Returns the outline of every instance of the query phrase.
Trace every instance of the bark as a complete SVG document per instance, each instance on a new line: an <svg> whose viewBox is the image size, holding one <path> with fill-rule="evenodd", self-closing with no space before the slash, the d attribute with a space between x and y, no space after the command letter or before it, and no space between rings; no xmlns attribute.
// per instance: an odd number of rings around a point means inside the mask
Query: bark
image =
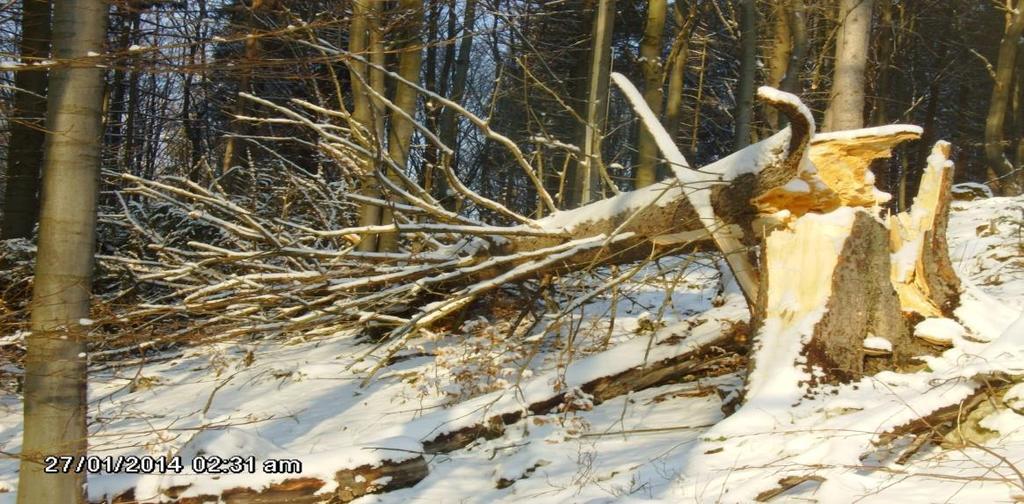
<svg viewBox="0 0 1024 504"><path fill-rule="evenodd" d="M767 82L769 86L781 89L781 85L786 75L793 46L793 35L791 31L790 17L790 2L786 0L778 0L774 5L773 41L767 58L768 66L768 73ZM780 122L779 113L769 106L763 113L769 128L779 129L783 126Z"/></svg>
<svg viewBox="0 0 1024 504"><path fill-rule="evenodd" d="M587 79L587 96L585 120L582 145L582 157L574 177L566 183L571 185L567 206L572 207L587 204L595 198L596 190L599 185L599 172L601 160L601 145L608 109L608 94L612 61L611 46L615 16L615 0L598 0L594 15L590 61Z"/></svg>
<svg viewBox="0 0 1024 504"><path fill-rule="evenodd" d="M825 116L823 131L835 131L861 128L864 124L864 112L866 73L871 27L873 0L839 0L839 13L840 27L836 42L835 65L831 97Z"/></svg>
<svg viewBox="0 0 1024 504"><path fill-rule="evenodd" d="M779 90L795 94L799 94L801 90L800 79L800 74L807 56L808 47L806 7L803 0L788 0L786 4L788 8L786 13L791 37L791 49L784 78L780 81Z"/></svg>
<svg viewBox="0 0 1024 504"><path fill-rule="evenodd" d="M46 70L33 70L29 67L14 73L14 85L17 89L10 117L19 119L10 121L10 134L3 210L0 225L0 239L31 237L38 216L40 168L44 138L43 122L46 112L47 74ZM22 36L19 45L21 64L32 65L48 58L50 45L50 0L24 0L21 26Z"/></svg>
<svg viewBox="0 0 1024 504"><path fill-rule="evenodd" d="M457 58L446 58L446 66L454 66L454 77L451 82L450 98L459 104L464 100L473 41L474 35L472 31L476 21L476 0L468 0L465 7L462 38L460 42ZM454 111L447 107L442 111L439 131L441 141L446 145L456 150L456 158L449 160L453 169L458 174L458 122ZM453 202L447 197L448 189L447 178L441 173L436 173L434 177L436 190L433 192L436 198L446 204L446 208L450 209L454 207Z"/></svg>
<svg viewBox="0 0 1024 504"><path fill-rule="evenodd" d="M1006 160L1005 121L1010 105L1016 58L1020 38L1024 32L1024 0L1018 0L1015 13L1009 20L999 51L996 67L996 74L985 129L985 152L987 164L996 177L991 181L1003 195L1016 195L1021 193L1024 178L1014 172L1014 167Z"/></svg>
<svg viewBox="0 0 1024 504"><path fill-rule="evenodd" d="M652 0L647 3L647 19L640 45L641 68L644 82L644 99L651 110L660 118L663 106L663 95L662 85L664 74L664 64L661 57L662 47L662 36L665 26L667 10L667 0ZM634 184L637 189L655 183L660 156L653 136L647 129L641 128L637 145L638 153Z"/></svg>
<svg viewBox="0 0 1024 504"><path fill-rule="evenodd" d="M380 110L375 110L374 100L366 86L374 87L378 92L383 91L382 87L375 86L377 71L372 78L367 64L357 61L350 63L350 69L353 97L353 118L360 129L361 143L374 153L379 145L379 131L377 117ZM360 55L375 63L378 56L374 39L379 11L372 0L354 0L349 40L349 52ZM371 174L376 170L376 162L372 159L365 159L363 169L366 174L362 178L362 195L378 199L382 194L377 182ZM376 225L380 223L381 208L375 205L363 204L359 210L359 226ZM371 234L358 243L357 250L364 252L375 252L377 248L377 237Z"/></svg>
<svg viewBox="0 0 1024 504"><path fill-rule="evenodd" d="M756 4L756 0L741 0L740 5L741 54L740 58L739 81L737 89L737 101L735 114L735 133L734 146L737 151L750 144L753 113L754 82L757 70L758 21Z"/></svg>
<svg viewBox="0 0 1024 504"><path fill-rule="evenodd" d="M246 125L234 117L246 115L246 101L237 96L231 110L232 116L228 129L231 134L225 140L225 148L222 159L221 171L224 188L228 193L237 194L243 193L246 187L245 178L245 173L242 167L244 160L241 141L233 136L244 134L246 130ZM243 16L243 25L248 33L244 43L243 56L239 66L241 67L238 83L239 92L251 93L254 69L260 57L261 47L260 39L255 32L257 27L257 13L265 9L268 0L252 0L251 5L245 6Z"/></svg>
<svg viewBox="0 0 1024 504"><path fill-rule="evenodd" d="M890 259L888 247L888 234L886 228L867 212L859 212L855 220L850 235L838 257L838 262L832 276L831 296L826 305L826 314L816 326L814 335L806 350L808 364L818 366L826 371L827 376L845 381L860 378L864 370L865 353L863 347L865 337L873 335L887 338L893 345L892 359L895 364L905 365L913 355L913 343L902 315L899 297L890 279Z"/></svg>
<svg viewBox="0 0 1024 504"><path fill-rule="evenodd" d="M101 52L105 43L108 3L98 0L65 0L57 3L54 10L53 37L53 58L63 63L51 72L47 130L55 133L48 136L44 152L44 173L38 250L31 308L31 334L27 339L24 394L24 438L19 478L18 501L22 503L71 503L84 501L84 474L44 474L40 460L47 454L84 456L86 449L86 384L85 331L78 321L89 317L89 300L95 240L96 204L102 136L103 69L86 63L88 52Z"/></svg>
<svg viewBox="0 0 1024 504"><path fill-rule="evenodd" d="M878 66L875 87L875 94L871 118L871 123L875 125L885 124L889 122L888 102L892 99L892 65L894 53L893 48L894 41L893 4L892 0L885 0L881 2L880 24L877 45L877 56Z"/></svg>
<svg viewBox="0 0 1024 504"><path fill-rule="evenodd" d="M402 0L399 5L406 22L404 26L402 46L399 56L399 75L404 79L411 82L419 82L422 56L423 2L416 0ZM407 166L414 125L400 114L392 112L389 136L388 151L390 157L398 167L404 170ZM408 85L396 84L393 102L400 110L412 117L416 116L418 93L416 89ZM397 235L393 233L384 233L379 236L377 250L383 252L391 252L397 250ZM388 207L382 210L380 224L386 225L394 223L394 215ZM388 174L393 180L401 181L397 174Z"/></svg>
<svg viewBox="0 0 1024 504"><path fill-rule="evenodd" d="M683 14L681 2L676 1L673 10L677 32L670 55L669 62L670 68L665 117L666 128L673 139L679 141L679 130L681 126L682 107L684 95L685 75L689 56L690 42L693 27L697 19L696 2L690 2L690 8L687 14Z"/></svg>

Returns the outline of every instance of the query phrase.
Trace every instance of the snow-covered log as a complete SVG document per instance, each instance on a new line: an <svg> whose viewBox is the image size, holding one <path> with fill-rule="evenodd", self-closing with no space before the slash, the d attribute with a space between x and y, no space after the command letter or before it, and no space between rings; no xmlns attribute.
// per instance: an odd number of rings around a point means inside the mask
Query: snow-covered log
<svg viewBox="0 0 1024 504"><path fill-rule="evenodd" d="M160 479L161 488L148 488L147 494L159 493L159 502L183 504L222 502L234 504L281 503L346 503L368 494L384 493L414 485L428 475L427 455L458 451L480 438L493 438L501 435L507 426L531 417L557 412L568 403L567 394L576 393L596 404L633 392L666 384L684 376L716 376L734 371L743 361L735 352L747 338L749 329L743 300L734 294L722 305L691 319L576 361L563 368L549 371L524 381L516 387L476 397L452 407L429 412L413 421L376 433L380 438L367 440L367 446L353 447L353 452L367 454L347 467L336 467L318 471L317 476L290 477L259 487L246 486L244 474L210 477L182 474ZM137 489L130 489L111 499L111 503L124 504L155 500L136 495ZM325 461L316 459L320 465L304 459L304 467L322 467ZM554 382L562 383L560 388L552 388ZM337 454L330 453L331 460L338 460Z"/></svg>

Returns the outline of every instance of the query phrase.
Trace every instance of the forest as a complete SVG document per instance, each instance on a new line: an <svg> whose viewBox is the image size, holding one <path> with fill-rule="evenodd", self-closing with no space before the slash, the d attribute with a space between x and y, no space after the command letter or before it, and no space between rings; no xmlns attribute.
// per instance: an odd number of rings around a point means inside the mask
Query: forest
<svg viewBox="0 0 1024 504"><path fill-rule="evenodd" d="M1024 0L11 0L0 3L0 504L521 502L556 503L680 502L963 503L1024 501L1024 120Z"/></svg>

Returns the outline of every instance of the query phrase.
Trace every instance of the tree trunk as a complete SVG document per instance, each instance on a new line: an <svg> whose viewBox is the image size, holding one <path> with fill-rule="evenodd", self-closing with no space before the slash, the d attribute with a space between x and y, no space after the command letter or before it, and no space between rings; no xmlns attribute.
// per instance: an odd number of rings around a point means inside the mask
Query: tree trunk
<svg viewBox="0 0 1024 504"><path fill-rule="evenodd" d="M808 48L806 7L803 0L789 0L787 3L788 7L787 18L789 24L792 41L792 47L785 75L779 86L780 90L790 93L799 94L801 90L801 84L800 76L807 54Z"/></svg>
<svg viewBox="0 0 1024 504"><path fill-rule="evenodd" d="M446 63L454 59L454 77L451 82L449 98L457 103L461 103L464 99L474 35L472 31L476 21L476 0L467 0L465 8L462 37L456 58L446 58ZM447 107L442 111L439 131L442 142L456 151L456 156L452 159L448 160L454 172L458 174L458 122L454 111ZM436 173L434 177L435 188L434 195L440 201L450 210L454 207L454 203L448 195L448 186L447 179L443 173Z"/></svg>
<svg viewBox="0 0 1024 504"><path fill-rule="evenodd" d="M601 160L601 145L608 109L608 91L612 63L611 42L614 28L615 12L615 0L598 0L595 8L591 44L590 62L587 79L588 87L584 130L582 145L582 156L574 178L567 182L571 187L567 205L573 207L588 204L595 196L595 190L599 185L599 172Z"/></svg>
<svg viewBox="0 0 1024 504"><path fill-rule="evenodd" d="M871 27L873 0L839 0L839 18L840 26L836 44L834 77L830 101L825 116L823 131L835 131L861 128L864 124L865 83Z"/></svg>
<svg viewBox="0 0 1024 504"><path fill-rule="evenodd" d="M399 6L407 23L402 31L402 49L399 56L399 75L404 79L415 83L419 82L422 56L423 2L418 0L402 0ZM399 169L406 169L414 127L411 121L394 112L391 115L388 149L389 155ZM393 103L403 112L415 119L419 92L412 86L396 83ZM378 238L378 251L389 252L397 250L397 235L393 233L383 233ZM394 217L390 208L383 208L381 216L381 225L388 225L394 223ZM401 182L400 176L388 172L391 179Z"/></svg>
<svg viewBox="0 0 1024 504"><path fill-rule="evenodd" d="M753 113L754 84L757 68L758 25L756 0L740 0L740 6L741 54L740 58L739 81L737 88L737 99L735 115L735 133L734 144L736 151L750 145Z"/></svg>
<svg viewBox="0 0 1024 504"><path fill-rule="evenodd" d="M689 12L684 16L680 1L675 1L673 11L677 32L669 60L669 78L665 117L666 129L674 140L679 141L679 130L681 126L681 118L684 94L685 74L689 56L689 48L692 30L697 18L696 7L696 2L690 2Z"/></svg>
<svg viewBox="0 0 1024 504"><path fill-rule="evenodd" d="M11 117L19 120L11 120L4 203L0 228L0 239L31 237L37 218L39 203L39 179L44 137L43 122L46 112L47 74L45 70L22 69L14 73L15 96ZM33 65L48 58L50 45L50 0L24 0L21 27L20 56L22 65Z"/></svg>
<svg viewBox="0 0 1024 504"><path fill-rule="evenodd" d="M362 130L359 135L362 139L362 143L372 152L376 152L379 146L379 131L376 117L379 111L375 111L374 101L367 87L372 87L374 79L370 76L368 65L355 60L350 66L353 100L353 119ZM354 0L349 39L349 52L363 56L368 60L375 60L371 33L376 30L378 9L372 5L372 0ZM365 174L362 178L362 194L368 197L379 198L381 193L377 182L372 175L375 171L377 163L372 159L367 159L363 168ZM359 226L379 225L381 211L380 207L370 204L361 204L359 212ZM358 243L357 250L364 252L373 252L377 250L377 237L369 234Z"/></svg>
<svg viewBox="0 0 1024 504"><path fill-rule="evenodd" d="M245 115L247 101L236 95L228 130L230 134L225 141L225 149L223 154L221 170L225 190L229 193L240 194L245 191L245 171L240 168L244 159L239 139L232 135L245 134L245 124L234 117ZM254 67L259 60L260 50L260 40L256 33L257 21L256 14L264 9L264 0L252 0L251 5L245 6L244 19L244 26L248 31L244 43L243 56L239 66L241 74L238 81L238 92L251 93Z"/></svg>
<svg viewBox="0 0 1024 504"><path fill-rule="evenodd" d="M991 181L1003 195L1015 195L1020 194L1024 185L1024 178L1014 173L1014 166L1007 161L1005 135L1005 119L1010 107L1016 58L1020 38L1024 32L1024 0L1018 0L1015 12L1009 20L999 51L996 69L996 74L985 129L985 151L987 163L996 177Z"/></svg>
<svg viewBox="0 0 1024 504"><path fill-rule="evenodd" d="M39 240L31 312L31 334L27 339L24 394L24 436L18 494L19 503L74 503L84 501L84 477L83 473L43 474L42 456L53 454L84 456L87 448L86 411L86 332L81 321L89 317L89 302L95 238L97 185L102 137L103 68L86 63L89 52L102 52L106 37L107 3L99 0L60 0L54 8L53 48L54 59L62 63L52 71L47 123L48 136L44 156L44 171Z"/></svg>
<svg viewBox="0 0 1024 504"><path fill-rule="evenodd" d="M644 80L644 100L655 115L660 118L664 97L662 87L664 72L664 65L661 57L662 45L662 36L665 26L667 7L667 0L652 0L647 3L647 19L640 47L641 68ZM634 179L636 189L655 183L659 161L658 148L652 135L647 129L641 128L638 141L637 167Z"/></svg>
<svg viewBox="0 0 1024 504"><path fill-rule="evenodd" d="M773 39L768 56L768 72L767 85L780 89L787 72L790 58L793 48L793 37L790 20L790 2L786 0L779 0L773 3ZM773 107L765 107L764 114L767 123L765 126L776 130L781 128L780 115Z"/></svg>

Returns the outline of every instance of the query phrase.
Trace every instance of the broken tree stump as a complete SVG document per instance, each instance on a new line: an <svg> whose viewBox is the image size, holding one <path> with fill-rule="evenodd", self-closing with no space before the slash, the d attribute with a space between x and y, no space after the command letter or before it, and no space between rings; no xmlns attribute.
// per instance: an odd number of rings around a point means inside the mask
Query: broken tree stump
<svg viewBox="0 0 1024 504"><path fill-rule="evenodd" d="M952 196L952 185L954 165L950 158L951 144L940 140L933 148L923 175L918 193L909 210L890 217L890 246L894 257L892 277L904 309L925 317L950 317L958 305L961 286L950 260L946 233Z"/></svg>

